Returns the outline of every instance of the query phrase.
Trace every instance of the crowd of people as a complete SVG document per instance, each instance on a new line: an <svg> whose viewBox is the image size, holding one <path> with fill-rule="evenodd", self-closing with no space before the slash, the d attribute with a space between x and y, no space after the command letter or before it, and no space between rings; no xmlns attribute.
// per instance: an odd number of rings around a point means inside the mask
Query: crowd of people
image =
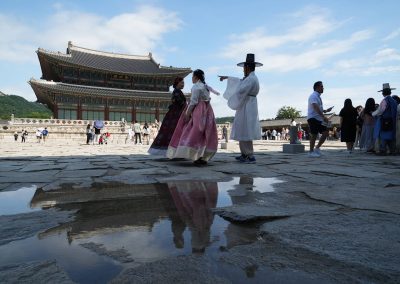
<svg viewBox="0 0 400 284"><path fill-rule="evenodd" d="M368 153L375 153L378 155L395 155L400 153L400 101L399 97L395 95L391 96L393 88L390 87L389 83L384 83L382 90L378 91L382 93L383 98L378 105L372 97L367 99L364 107L360 106L354 107L350 98L344 100L344 105L339 114L340 118L340 137L341 141L346 143L348 153L351 154L356 147ZM310 96L308 102L308 122L310 129L310 157L320 157L321 153L320 149L329 134L327 126L329 119L325 114L333 109L331 108L324 110L321 96L324 90L323 83L319 81L314 84L314 91ZM319 134L321 135L318 142L317 146L315 146L316 139Z"/></svg>
<svg viewBox="0 0 400 284"><path fill-rule="evenodd" d="M46 140L49 134L47 127L43 128L37 128L35 135L37 143L46 142ZM21 143L25 143L27 139L29 133L28 132L26 129L22 129L20 133L17 131L15 131L13 135L14 137L14 141L17 142L19 137L21 137Z"/></svg>

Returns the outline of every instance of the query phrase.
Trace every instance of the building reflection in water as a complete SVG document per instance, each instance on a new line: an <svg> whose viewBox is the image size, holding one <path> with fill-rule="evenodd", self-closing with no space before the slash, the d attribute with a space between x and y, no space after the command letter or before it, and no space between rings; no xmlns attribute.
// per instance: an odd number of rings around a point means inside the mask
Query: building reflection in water
<svg viewBox="0 0 400 284"><path fill-rule="evenodd" d="M101 235L119 232L137 230L152 232L156 224L166 219L171 220L171 229L173 236L174 247L178 249L184 248L184 233L187 227L190 232L191 238L192 252L203 252L210 241L210 228L213 223L214 215L211 209L216 207L218 196L218 184L214 182L178 182L165 184L129 185L111 188L75 189L61 189L56 191L46 192L40 189L35 194L31 201L31 208L44 208L55 207L62 210L76 210L73 221L57 226L39 234L39 239L44 239L50 235L67 231L67 236L69 244L78 239L87 239Z"/></svg>

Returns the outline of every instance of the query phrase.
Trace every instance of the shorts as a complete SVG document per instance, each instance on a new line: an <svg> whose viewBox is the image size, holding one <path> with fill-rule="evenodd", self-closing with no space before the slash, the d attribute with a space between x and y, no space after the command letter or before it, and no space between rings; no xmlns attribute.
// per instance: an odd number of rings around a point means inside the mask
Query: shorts
<svg viewBox="0 0 400 284"><path fill-rule="evenodd" d="M307 120L310 129L310 133L314 135L317 135L318 133L322 134L323 132L327 131L327 127L323 126L321 121L318 120L314 118L311 118Z"/></svg>

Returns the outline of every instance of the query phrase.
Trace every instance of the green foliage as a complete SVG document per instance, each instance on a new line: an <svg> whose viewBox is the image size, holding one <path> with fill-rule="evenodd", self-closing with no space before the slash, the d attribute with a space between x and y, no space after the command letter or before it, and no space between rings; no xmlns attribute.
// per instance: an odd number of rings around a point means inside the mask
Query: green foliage
<svg viewBox="0 0 400 284"><path fill-rule="evenodd" d="M14 95L8 95L6 96L0 96L0 118L8 120L11 118L11 114L13 113L15 117L44 118L49 118L52 116L52 112L44 105L34 102L30 102L22 97Z"/></svg>
<svg viewBox="0 0 400 284"><path fill-rule="evenodd" d="M223 124L228 122L232 123L234 119L234 117L222 117L220 118L216 118L216 123L219 124Z"/></svg>
<svg viewBox="0 0 400 284"><path fill-rule="evenodd" d="M301 112L292 107L288 106L284 106L278 110L277 114L276 119L293 119L297 118L301 116Z"/></svg>

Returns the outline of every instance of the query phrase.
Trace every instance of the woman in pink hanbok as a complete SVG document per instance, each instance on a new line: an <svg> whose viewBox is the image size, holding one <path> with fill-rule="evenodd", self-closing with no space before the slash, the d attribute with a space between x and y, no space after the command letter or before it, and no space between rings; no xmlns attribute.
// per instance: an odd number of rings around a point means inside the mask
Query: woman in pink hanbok
<svg viewBox="0 0 400 284"><path fill-rule="evenodd" d="M215 91L206 85L203 71L198 69L193 72L192 82L194 84L191 91L192 95L188 107L183 111L173 135L167 151L167 157L171 159L174 158L184 158L193 160L195 164L204 165L213 157L217 150L218 142L217 129L213 110L210 103L210 91Z"/></svg>

